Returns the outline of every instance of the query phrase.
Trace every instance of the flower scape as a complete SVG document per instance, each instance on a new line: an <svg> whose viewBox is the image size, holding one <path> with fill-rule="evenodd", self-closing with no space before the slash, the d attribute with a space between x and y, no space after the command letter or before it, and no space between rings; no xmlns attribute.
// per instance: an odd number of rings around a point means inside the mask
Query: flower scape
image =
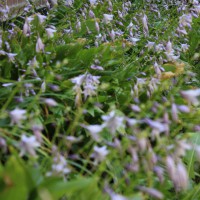
<svg viewBox="0 0 200 200"><path fill-rule="evenodd" d="M199 200L200 168L200 44L200 4L198 0L140 0L51 0L47 0L44 8L37 10L33 0L29 2L21 14L13 18L8 7L0 6L0 14L4 20L0 22L0 156L0 199L5 200L143 200L151 199L186 200Z"/></svg>

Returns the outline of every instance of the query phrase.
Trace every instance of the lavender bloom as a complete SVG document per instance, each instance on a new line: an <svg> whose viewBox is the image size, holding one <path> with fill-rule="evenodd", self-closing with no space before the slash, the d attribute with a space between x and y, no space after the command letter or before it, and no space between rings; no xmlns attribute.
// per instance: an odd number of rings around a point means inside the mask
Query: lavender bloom
<svg viewBox="0 0 200 200"><path fill-rule="evenodd" d="M196 106L200 104L199 103L198 96L200 96L200 89L196 89L192 90L182 91L180 93L183 98L187 100L186 101L190 104L192 104Z"/></svg>
<svg viewBox="0 0 200 200"><path fill-rule="evenodd" d="M17 108L16 108L10 112L11 122L11 124L16 124L20 125L20 123L21 121L26 119L26 110Z"/></svg>
<svg viewBox="0 0 200 200"><path fill-rule="evenodd" d="M58 105L58 104L54 99L50 98L45 98L44 101L44 103L51 107L54 107Z"/></svg>
<svg viewBox="0 0 200 200"><path fill-rule="evenodd" d="M146 193L154 198L159 199L163 199L164 197L164 195L159 191L153 188L148 188L143 186L139 186L138 189L143 192Z"/></svg>
<svg viewBox="0 0 200 200"><path fill-rule="evenodd" d="M98 147L99 146L94 146L94 153L90 156L95 159L94 161L94 165L96 165L103 161L109 152L110 151L108 151L106 146Z"/></svg>
<svg viewBox="0 0 200 200"><path fill-rule="evenodd" d="M53 37L55 32L57 32L55 27L53 26L50 27L45 29L47 34L48 38L52 38Z"/></svg>
<svg viewBox="0 0 200 200"><path fill-rule="evenodd" d="M36 44L36 52L38 53L45 50L44 49L45 46L42 41L40 37L38 37Z"/></svg>
<svg viewBox="0 0 200 200"><path fill-rule="evenodd" d="M20 156L26 155L27 153L32 156L36 156L35 150L40 146L40 144L37 140L35 136L33 136L27 137L27 136L23 134L21 137L20 147L21 153L20 151Z"/></svg>
<svg viewBox="0 0 200 200"><path fill-rule="evenodd" d="M74 0L64 0L66 1L65 4L67 6L72 6L74 2Z"/></svg>
<svg viewBox="0 0 200 200"><path fill-rule="evenodd" d="M143 27L143 31L146 36L150 35L149 34L149 32L148 25L147 16L144 14L142 18Z"/></svg>
<svg viewBox="0 0 200 200"><path fill-rule="evenodd" d="M113 15L111 14L103 14L103 18L104 16L103 21L106 25L107 24L110 23L113 19Z"/></svg>
<svg viewBox="0 0 200 200"><path fill-rule="evenodd" d="M124 117L117 116L115 112L116 111L112 111L107 115L103 115L102 118L104 122L104 126L108 128L112 135L113 134L119 129L119 128L124 126L123 120L124 122Z"/></svg>
<svg viewBox="0 0 200 200"><path fill-rule="evenodd" d="M70 173L71 171L71 169L69 169L66 159L61 155L57 153L56 153L55 157L53 159L52 170L45 175L50 176L65 176L65 175Z"/></svg>
<svg viewBox="0 0 200 200"><path fill-rule="evenodd" d="M99 141L100 139L99 133L103 130L104 126L105 125L82 125L82 127L86 128L89 132L91 136L95 141Z"/></svg>
<svg viewBox="0 0 200 200"><path fill-rule="evenodd" d="M45 19L46 21L47 16L39 14L37 14L37 16L39 20L40 24L44 23Z"/></svg>
<svg viewBox="0 0 200 200"><path fill-rule="evenodd" d="M184 190L186 190L188 188L189 180L188 174L186 169L184 165L183 165L180 161L177 165L176 171L174 179L174 184L177 191Z"/></svg>
<svg viewBox="0 0 200 200"><path fill-rule="evenodd" d="M160 121L154 121L150 119L146 118L144 121L146 123L152 128L152 135L153 137L158 135L163 132L168 132L169 126L168 128L168 124L159 122Z"/></svg>

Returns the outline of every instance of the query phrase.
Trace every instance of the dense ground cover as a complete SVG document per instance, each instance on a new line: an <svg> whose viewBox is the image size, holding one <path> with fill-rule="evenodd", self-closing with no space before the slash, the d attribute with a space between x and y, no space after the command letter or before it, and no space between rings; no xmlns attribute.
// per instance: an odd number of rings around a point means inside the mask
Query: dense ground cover
<svg viewBox="0 0 200 200"><path fill-rule="evenodd" d="M0 176L0 199L42 199L85 199L139 200L146 199L199 199L200 161L200 114L198 97L200 96L199 82L200 18L200 5L197 0L189 1L134 1L69 0L62 2L51 1L47 6L48 10L36 11L33 4L24 9L24 15L1 24L0 41L0 80L1 84L0 97L0 151L1 155ZM4 9L3 13L6 19L9 15L8 10Z"/></svg>

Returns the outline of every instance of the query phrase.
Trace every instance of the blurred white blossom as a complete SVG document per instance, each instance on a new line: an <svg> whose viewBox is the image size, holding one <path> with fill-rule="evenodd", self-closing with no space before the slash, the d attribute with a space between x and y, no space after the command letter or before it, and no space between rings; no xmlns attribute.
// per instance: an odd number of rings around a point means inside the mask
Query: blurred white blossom
<svg viewBox="0 0 200 200"><path fill-rule="evenodd" d="M17 108L13 109L15 110L10 111L11 123L12 124L16 124L20 125L21 121L26 119L27 118L26 115L26 110Z"/></svg>
<svg viewBox="0 0 200 200"><path fill-rule="evenodd" d="M106 157L109 152L110 151L108 151L106 146L98 147L99 146L94 146L94 151L92 155L91 156L93 159L94 157L94 164L96 165L103 161Z"/></svg>
<svg viewBox="0 0 200 200"><path fill-rule="evenodd" d="M20 150L20 156L22 156L28 154L32 156L36 156L36 152L35 151L40 145L39 141L37 141L36 136L31 136L29 137L23 134L21 137L20 148L21 152Z"/></svg>

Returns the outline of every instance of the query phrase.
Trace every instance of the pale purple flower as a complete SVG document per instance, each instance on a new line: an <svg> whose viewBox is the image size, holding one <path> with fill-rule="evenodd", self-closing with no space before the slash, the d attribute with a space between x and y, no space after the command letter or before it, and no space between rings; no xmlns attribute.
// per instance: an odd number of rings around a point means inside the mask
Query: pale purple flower
<svg viewBox="0 0 200 200"><path fill-rule="evenodd" d="M79 32L81 29L81 24L80 20L77 20L76 27L77 32Z"/></svg>
<svg viewBox="0 0 200 200"><path fill-rule="evenodd" d="M11 124L20 124L21 121L26 119L27 118L26 115L26 110L17 108L16 108L10 112L11 122Z"/></svg>
<svg viewBox="0 0 200 200"><path fill-rule="evenodd" d="M29 36L31 32L30 25L27 19L26 18L23 28L23 33L25 36Z"/></svg>
<svg viewBox="0 0 200 200"><path fill-rule="evenodd" d="M99 23L96 21L95 22L95 27L97 32L99 33L100 31Z"/></svg>
<svg viewBox="0 0 200 200"><path fill-rule="evenodd" d="M96 70L103 71L105 69L101 66L95 65L94 64L90 66L90 68Z"/></svg>
<svg viewBox="0 0 200 200"><path fill-rule="evenodd" d="M29 137L23 134L21 137L20 147L21 153L20 151L20 156L22 156L28 154L32 156L36 156L36 152L35 151L40 145L41 144L37 141L36 136L31 136Z"/></svg>
<svg viewBox="0 0 200 200"><path fill-rule="evenodd" d="M144 122L149 125L152 129L152 136L154 137L158 135L163 132L167 132L169 128L168 125L169 124L158 122L160 121L155 121L147 118L143 120L145 121Z"/></svg>
<svg viewBox="0 0 200 200"><path fill-rule="evenodd" d="M163 199L164 197L164 195L159 191L154 188L148 188L143 186L139 186L138 189L143 192L153 197L154 198L159 199Z"/></svg>
<svg viewBox="0 0 200 200"><path fill-rule="evenodd" d="M106 24L110 23L113 19L114 16L111 14L103 14L103 18L104 16L103 20L105 24Z"/></svg>
<svg viewBox="0 0 200 200"><path fill-rule="evenodd" d="M64 156L60 155L61 154L56 153L55 157L53 158L53 162L51 171L46 174L48 176L64 176L70 173L71 171L71 170L68 166L68 164Z"/></svg>
<svg viewBox="0 0 200 200"><path fill-rule="evenodd" d="M145 13L142 18L143 27L143 31L146 36L149 34L148 23L147 17Z"/></svg>
<svg viewBox="0 0 200 200"><path fill-rule="evenodd" d="M10 62L14 62L15 60L15 56L18 54L14 53L6 53L6 54L8 57Z"/></svg>
<svg viewBox="0 0 200 200"><path fill-rule="evenodd" d="M134 45L136 45L136 43L141 39L133 37L129 37L129 41Z"/></svg>
<svg viewBox="0 0 200 200"><path fill-rule="evenodd" d="M71 82L75 84L76 85L81 86L83 83L86 77L86 74L82 74L84 75L80 75L76 77L71 79Z"/></svg>
<svg viewBox="0 0 200 200"><path fill-rule="evenodd" d="M127 30L129 30L133 28L134 24L133 25L132 20L128 26L127 25Z"/></svg>
<svg viewBox="0 0 200 200"><path fill-rule="evenodd" d="M39 22L40 24L44 23L45 19L46 21L47 16L39 14L37 14L38 20L39 18Z"/></svg>
<svg viewBox="0 0 200 200"><path fill-rule="evenodd" d="M83 125L81 126L88 130L91 136L95 141L99 141L100 139L99 133L103 130L104 126L105 125Z"/></svg>
<svg viewBox="0 0 200 200"><path fill-rule="evenodd" d="M48 38L52 38L53 37L55 32L57 32L56 28L53 26L50 27L45 29L47 34Z"/></svg>
<svg viewBox="0 0 200 200"><path fill-rule="evenodd" d="M68 6L72 6L74 2L74 0L65 0L65 5Z"/></svg>
<svg viewBox="0 0 200 200"><path fill-rule="evenodd" d="M91 18L95 18L95 15L93 11L91 10L89 10L89 15Z"/></svg>
<svg viewBox="0 0 200 200"><path fill-rule="evenodd" d="M189 104L192 104L196 106L200 104L199 103L198 96L200 96L200 89L193 89L195 90L191 90L181 91L180 93L183 98L187 100L185 101L188 101Z"/></svg>
<svg viewBox="0 0 200 200"><path fill-rule="evenodd" d="M169 176L172 181L173 181L175 176L176 176L176 166L174 160L171 156L167 156L166 161L166 168Z"/></svg>
<svg viewBox="0 0 200 200"><path fill-rule="evenodd" d="M163 168L159 166L155 166L154 169L154 171L158 178L161 184L162 183L164 182L164 169Z"/></svg>
<svg viewBox="0 0 200 200"><path fill-rule="evenodd" d="M58 105L58 104L54 99L50 98L45 98L44 101L45 104L51 107L54 107Z"/></svg>
<svg viewBox="0 0 200 200"><path fill-rule="evenodd" d="M94 146L94 153L90 156L95 159L94 162L95 166L96 165L103 161L106 157L109 152L110 151L108 151L106 146L98 147L99 146Z"/></svg>
<svg viewBox="0 0 200 200"><path fill-rule="evenodd" d="M155 51L159 53L160 52L164 50L164 48L163 44L159 44L155 46Z"/></svg>
<svg viewBox="0 0 200 200"><path fill-rule="evenodd" d="M42 41L40 37L38 37L36 44L36 52L38 53L45 50L44 49L45 46Z"/></svg>
<svg viewBox="0 0 200 200"><path fill-rule="evenodd" d="M175 103L172 103L171 111L172 115L172 119L174 122L178 122L179 121L178 118L178 111L177 107Z"/></svg>
<svg viewBox="0 0 200 200"><path fill-rule="evenodd" d="M112 135L113 134L119 129L119 128L124 126L124 117L116 115L116 112L115 111L111 111L108 115L103 115L102 118L104 122L105 127L108 128Z"/></svg>
<svg viewBox="0 0 200 200"><path fill-rule="evenodd" d="M128 200L125 196L115 193L111 193L110 196L111 200Z"/></svg>
<svg viewBox="0 0 200 200"><path fill-rule="evenodd" d="M177 191L184 190L186 190L188 187L189 183L189 179L187 171L184 165L182 164L184 163L179 162L177 165L176 171L174 179L174 184Z"/></svg>
<svg viewBox="0 0 200 200"><path fill-rule="evenodd" d="M91 5L91 6L95 5L98 1L99 0L89 0L89 1Z"/></svg>
<svg viewBox="0 0 200 200"><path fill-rule="evenodd" d="M149 51L150 50L153 48L154 48L155 44L155 42L151 42L149 40L145 47L147 47Z"/></svg>
<svg viewBox="0 0 200 200"><path fill-rule="evenodd" d="M40 124L33 124L31 128L37 140L37 141L41 143L43 139L42 138L42 134L43 126Z"/></svg>
<svg viewBox="0 0 200 200"><path fill-rule="evenodd" d="M189 50L189 45L187 44L181 44L181 49L184 53L187 52L188 48Z"/></svg>
<svg viewBox="0 0 200 200"><path fill-rule="evenodd" d="M182 27L187 27L191 28L192 19L192 15L190 14L184 14L180 17L179 18L179 26Z"/></svg>
<svg viewBox="0 0 200 200"><path fill-rule="evenodd" d="M189 113L190 112L190 108L188 106L184 105L177 105L178 110L181 112L185 113Z"/></svg>
<svg viewBox="0 0 200 200"><path fill-rule="evenodd" d="M115 39L115 35L116 37L115 30L114 32L113 28L109 34L112 41L116 40Z"/></svg>

